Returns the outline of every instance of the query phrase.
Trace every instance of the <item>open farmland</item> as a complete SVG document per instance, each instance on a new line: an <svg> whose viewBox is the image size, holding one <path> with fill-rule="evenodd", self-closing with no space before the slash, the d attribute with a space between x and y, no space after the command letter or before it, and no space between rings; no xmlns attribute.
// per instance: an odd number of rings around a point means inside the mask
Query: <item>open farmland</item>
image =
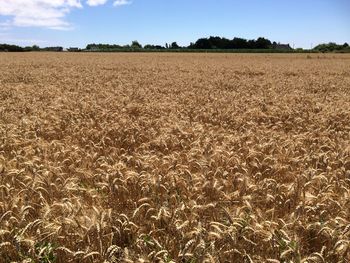
<svg viewBox="0 0 350 263"><path fill-rule="evenodd" d="M0 262L279 262L350 262L350 55L186 54L95 54L39 53L11 54L1 53L0 58Z"/></svg>

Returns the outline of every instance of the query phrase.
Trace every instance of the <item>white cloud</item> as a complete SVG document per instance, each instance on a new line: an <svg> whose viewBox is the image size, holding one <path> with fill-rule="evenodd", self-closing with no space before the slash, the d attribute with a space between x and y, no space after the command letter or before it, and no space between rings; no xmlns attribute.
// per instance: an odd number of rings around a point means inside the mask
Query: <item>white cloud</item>
<svg viewBox="0 0 350 263"><path fill-rule="evenodd" d="M88 0L87 3L88 5L92 6L96 6L105 4L108 0Z"/></svg>
<svg viewBox="0 0 350 263"><path fill-rule="evenodd" d="M76 8L82 8L81 0L0 0L0 15L9 17L9 20L5 22L8 26L35 27L45 27L55 29L68 29L72 26L64 20L65 16L69 13L71 9Z"/></svg>
<svg viewBox="0 0 350 263"><path fill-rule="evenodd" d="M131 4L132 2L128 0L116 0L113 4L114 6L118 6L127 5Z"/></svg>
<svg viewBox="0 0 350 263"><path fill-rule="evenodd" d="M0 0L0 16L8 17L8 20L0 24L0 28L11 27L15 26L22 27L41 27L64 30L71 29L72 25L65 20L66 15L74 8L83 8L82 3L83 1L90 6L96 6L104 4L109 0ZM120 6L130 4L131 0L115 0L113 6Z"/></svg>

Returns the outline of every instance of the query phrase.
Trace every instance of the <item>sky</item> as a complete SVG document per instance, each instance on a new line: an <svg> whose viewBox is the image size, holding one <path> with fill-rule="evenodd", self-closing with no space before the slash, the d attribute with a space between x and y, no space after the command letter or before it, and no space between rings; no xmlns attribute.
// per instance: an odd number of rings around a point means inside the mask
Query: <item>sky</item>
<svg viewBox="0 0 350 263"><path fill-rule="evenodd" d="M0 43L9 43L23 46L36 44L42 47L46 46L83 47L90 43L130 44L132 40L137 40L142 44L158 44L162 45L176 41L181 45L188 45L201 37L218 36L229 38L238 37L253 39L264 37L276 42L287 43L294 47L309 48L320 43L335 42L339 43L350 42L350 0L225 0L0 0Z"/></svg>

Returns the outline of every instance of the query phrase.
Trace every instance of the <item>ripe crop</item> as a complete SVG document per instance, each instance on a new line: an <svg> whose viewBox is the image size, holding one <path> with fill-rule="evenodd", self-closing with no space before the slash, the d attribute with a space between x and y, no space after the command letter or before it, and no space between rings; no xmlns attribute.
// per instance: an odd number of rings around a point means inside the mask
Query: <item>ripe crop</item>
<svg viewBox="0 0 350 263"><path fill-rule="evenodd" d="M2 53L0 60L0 262L282 262L349 262L350 256L350 57L346 55L307 55L229 54L90 54L42 53L8 54Z"/></svg>

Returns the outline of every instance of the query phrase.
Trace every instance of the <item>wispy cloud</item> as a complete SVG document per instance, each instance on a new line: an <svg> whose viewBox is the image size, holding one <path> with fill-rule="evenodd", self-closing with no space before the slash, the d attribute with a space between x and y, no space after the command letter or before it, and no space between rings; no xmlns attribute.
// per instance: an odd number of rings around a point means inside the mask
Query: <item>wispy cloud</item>
<svg viewBox="0 0 350 263"><path fill-rule="evenodd" d="M109 0L89 0L86 2L89 6L94 6L103 5Z"/></svg>
<svg viewBox="0 0 350 263"><path fill-rule="evenodd" d="M115 6L119 6L128 5L132 3L132 1L126 0L116 0L113 5Z"/></svg>
<svg viewBox="0 0 350 263"><path fill-rule="evenodd" d="M0 32L3 31L8 31L11 27L11 22L9 21L3 21L5 22L0 22Z"/></svg>
<svg viewBox="0 0 350 263"><path fill-rule="evenodd" d="M0 43L18 44L25 45L42 44L49 43L45 40L35 39L28 39L18 38L8 33L0 33Z"/></svg>

